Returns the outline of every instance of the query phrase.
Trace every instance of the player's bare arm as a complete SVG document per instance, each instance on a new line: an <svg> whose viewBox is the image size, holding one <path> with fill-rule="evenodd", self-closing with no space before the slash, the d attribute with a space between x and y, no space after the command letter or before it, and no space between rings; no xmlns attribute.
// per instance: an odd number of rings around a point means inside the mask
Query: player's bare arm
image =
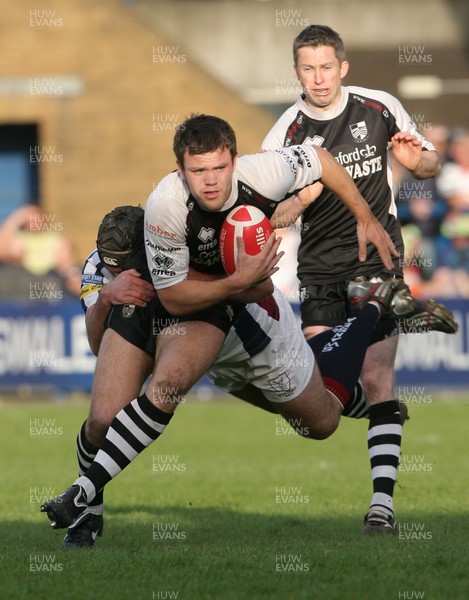
<svg viewBox="0 0 469 600"><path fill-rule="evenodd" d="M272 281L270 277L255 286L248 289L243 292L234 295L229 298L230 301L238 302L243 303L254 303L259 302L263 300L269 296L274 292L274 286Z"/></svg>
<svg viewBox="0 0 469 600"><path fill-rule="evenodd" d="M357 234L359 250L359 260L362 262L366 261L366 249L367 243L372 243L376 248L385 267L389 269L393 268L392 256L400 256L389 235L374 216L365 200L361 195L353 180L344 168L339 165L332 155L323 149L315 148L322 165L322 175L320 181L328 188L337 195L344 204L354 215L357 220Z"/></svg>
<svg viewBox="0 0 469 600"><path fill-rule="evenodd" d="M211 281L203 281L191 279L187 279L170 287L158 290L158 296L167 311L176 316L188 314L206 309L221 302L252 289L269 278L278 270L277 264L284 253L278 251L281 240L273 235L267 241L260 253L254 256L245 253L243 238L238 238L238 259L236 272L228 277ZM238 299L243 297L238 295Z"/></svg>
<svg viewBox="0 0 469 600"><path fill-rule="evenodd" d="M270 220L273 227L276 228L283 228L293 224L309 205L313 203L318 198L322 191L324 186L319 182L317 182L312 185L306 187L293 196L282 202L280 202Z"/></svg>
<svg viewBox="0 0 469 600"><path fill-rule="evenodd" d="M255 286L245 291L228 298L228 300L243 303L248 303L259 302L269 296L274 292L274 286L270 276L269 278ZM188 279L193 279L201 281L212 281L228 277L225 275L202 273L190 267L189 270Z"/></svg>
<svg viewBox="0 0 469 600"><path fill-rule="evenodd" d="M439 172L441 168L441 164L437 152L423 149L421 141L414 135L407 132L400 132L391 137L392 148L394 156L400 164L410 171L414 178L419 179L425 179L435 177Z"/></svg>
<svg viewBox="0 0 469 600"><path fill-rule="evenodd" d="M101 289L97 302L88 309L85 320L88 340L93 353L97 355L104 332L104 324L109 311L113 305L128 304L132 304L143 307L147 304L146 303L156 297L156 293L152 285L143 279L138 271L133 269L119 273L116 278Z"/></svg>

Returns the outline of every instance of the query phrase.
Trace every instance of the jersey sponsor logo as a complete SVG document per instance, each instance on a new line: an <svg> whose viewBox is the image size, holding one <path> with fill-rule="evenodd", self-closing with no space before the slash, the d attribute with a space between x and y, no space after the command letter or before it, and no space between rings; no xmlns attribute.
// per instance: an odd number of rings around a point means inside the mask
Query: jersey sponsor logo
<svg viewBox="0 0 469 600"><path fill-rule="evenodd" d="M117 259L111 258L112 257L103 256L102 259L105 264L109 266L118 266L118 262Z"/></svg>
<svg viewBox="0 0 469 600"><path fill-rule="evenodd" d="M254 190L243 183L239 181L239 187L238 202L252 204L260 209L270 217L273 212L277 206L277 202L273 202L269 200ZM268 212L271 210L272 208L272 212Z"/></svg>
<svg viewBox="0 0 469 600"><path fill-rule="evenodd" d="M214 239L215 234L215 230L212 228L208 228L202 227L199 232L198 237L205 244L206 244Z"/></svg>
<svg viewBox="0 0 469 600"><path fill-rule="evenodd" d="M360 149L356 148L351 152L348 153L340 152L334 157L348 172L354 179L372 174L382 170L382 156L375 156L377 150L377 146L367 144L364 148Z"/></svg>
<svg viewBox="0 0 469 600"><path fill-rule="evenodd" d="M166 231L166 230L162 229L159 225L155 225L146 221L145 223L145 227L150 231L159 235L163 237L174 238L176 237L176 233Z"/></svg>
<svg viewBox="0 0 469 600"><path fill-rule="evenodd" d="M274 151L281 155L288 164L289 165L292 172L296 179L297 171L297 164L298 164L290 154L281 149L277 149Z"/></svg>
<svg viewBox="0 0 469 600"><path fill-rule="evenodd" d="M301 168L305 168L304 167L305 162L308 168L312 167L310 160L305 150L300 146L299 146L294 150L294 154L298 157L298 164Z"/></svg>
<svg viewBox="0 0 469 600"><path fill-rule="evenodd" d="M284 141L284 146L288 147L288 146L292 145L293 139L301 121L299 120L303 118L301 116L298 120L291 125L286 134L285 143Z"/></svg>
<svg viewBox="0 0 469 600"><path fill-rule="evenodd" d="M80 300L82 300L91 293L95 292L99 292L102 288L104 284L98 285L100 284L89 284L82 286L80 292Z"/></svg>
<svg viewBox="0 0 469 600"><path fill-rule="evenodd" d="M155 244L148 239L145 240L146 245L156 250L156 251L168 253L169 252L178 252L183 248L179 247L171 247L165 248L156 244Z"/></svg>
<svg viewBox="0 0 469 600"><path fill-rule="evenodd" d="M241 192L247 194L247 195L251 196L253 195L253 191L245 185L242 182L241 185Z"/></svg>
<svg viewBox="0 0 469 600"><path fill-rule="evenodd" d="M131 304L124 304L122 308L122 316L125 318L130 318L133 314L135 310L135 305Z"/></svg>
<svg viewBox="0 0 469 600"><path fill-rule="evenodd" d="M389 115L389 113L384 106L374 101L370 100L364 100L364 104L382 112L383 116L387 118Z"/></svg>
<svg viewBox="0 0 469 600"><path fill-rule="evenodd" d="M302 143L307 144L315 146L322 146L326 139L321 136L317 135L316 134L313 138L309 137L305 138L304 142Z"/></svg>
<svg viewBox="0 0 469 600"><path fill-rule="evenodd" d="M382 105L372 100L369 100L355 94L353 94L352 99L355 100L382 112L383 116L387 119L389 117L389 113L387 109Z"/></svg>
<svg viewBox="0 0 469 600"><path fill-rule="evenodd" d="M349 126L353 137L357 140L361 142L361 141L365 141L368 136L367 126L365 121L361 121L356 123Z"/></svg>
<svg viewBox="0 0 469 600"><path fill-rule="evenodd" d="M200 252L198 257L195 257L191 259L194 263L208 266L212 266L217 264L221 261L219 252L218 248L213 250Z"/></svg>
<svg viewBox="0 0 469 600"><path fill-rule="evenodd" d="M218 244L218 240L214 239L216 233L213 228L207 228L203 227L199 232L198 237L204 243L197 246L197 249L199 253L199 257L206 258L215 256L218 252L218 250L209 251L216 247Z"/></svg>
<svg viewBox="0 0 469 600"><path fill-rule="evenodd" d="M168 269L171 267L175 264L174 260L168 257L163 255L162 253L158 252L152 259L156 266L160 268L165 267L163 268Z"/></svg>
<svg viewBox="0 0 469 600"><path fill-rule="evenodd" d="M156 268L152 269L151 274L155 276L175 276L177 272L164 269L154 269Z"/></svg>
<svg viewBox="0 0 469 600"><path fill-rule="evenodd" d="M340 151L335 157L338 162L343 166L357 162L363 159L373 158L376 154L377 148L375 145L371 145L367 144L364 148L360 149L356 148L352 152L346 153Z"/></svg>
<svg viewBox="0 0 469 600"><path fill-rule="evenodd" d="M103 282L103 276L102 276L95 274L83 274L82 277L82 285L91 284L102 284Z"/></svg>

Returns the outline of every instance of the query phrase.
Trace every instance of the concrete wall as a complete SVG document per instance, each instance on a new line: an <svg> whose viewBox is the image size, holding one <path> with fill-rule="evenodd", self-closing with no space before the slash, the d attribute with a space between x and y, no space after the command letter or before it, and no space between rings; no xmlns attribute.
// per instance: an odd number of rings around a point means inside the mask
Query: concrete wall
<svg viewBox="0 0 469 600"><path fill-rule="evenodd" d="M295 1L225 0L49 0L42 5L36 0L0 0L0 123L38 123L45 158L40 169L41 203L74 241L80 261L94 244L97 226L103 214L116 205L126 203L144 204L155 183L175 166L171 148L174 126L192 112L219 114L231 122L237 131L241 153L256 151L275 118L254 104L289 104L299 93L291 73L291 42L298 32L313 21L327 23L342 33L353 65L347 82L396 92L400 75L437 73L446 78L469 77L466 57L468 1L464 0L396 0L391 3L380 0L299 0ZM424 123L440 122L469 126L466 95L456 94L425 101L409 101L406 108ZM400 45L419 46L433 59L429 65L408 65L399 63Z"/></svg>
<svg viewBox="0 0 469 600"><path fill-rule="evenodd" d="M241 153L257 150L265 132L273 122L272 117L254 106L248 106L238 97L193 62L190 55L135 16L130 6L118 0L49 0L41 6L36 0L23 0L13 3L8 0L0 0L0 123L38 123L42 153L40 172L41 204L74 242L80 261L93 248L98 225L106 211L119 204L144 204L156 181L176 167L172 152L172 140L175 125L192 112L206 112L225 117L237 130Z"/></svg>
<svg viewBox="0 0 469 600"><path fill-rule="evenodd" d="M469 7L467 0L287 0L162 0L137 0L132 6L136 14L185 48L200 65L251 102L283 102L286 96L294 97L295 90L288 91L285 80L292 77L292 40L303 28L314 23L327 24L341 33L349 52L368 52L372 54L393 54L398 65L399 48L405 46L425 46L427 53L438 54L439 50L461 52L467 42Z"/></svg>

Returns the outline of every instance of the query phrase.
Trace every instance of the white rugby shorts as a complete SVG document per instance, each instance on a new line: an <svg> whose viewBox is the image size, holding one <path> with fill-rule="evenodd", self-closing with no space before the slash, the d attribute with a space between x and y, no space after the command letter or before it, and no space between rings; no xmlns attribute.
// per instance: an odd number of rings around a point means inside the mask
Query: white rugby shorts
<svg viewBox="0 0 469 600"><path fill-rule="evenodd" d="M295 315L291 306L280 291L276 288L274 294L274 298L278 307L278 319L258 304L248 304L247 309L260 327L271 339L265 348L253 356L250 356L234 327L230 329L218 358L207 375L212 383L226 392L232 392L243 389L248 383L260 389L269 401L282 403L293 399L302 393L311 379L314 365L314 354L304 338L299 319Z"/></svg>

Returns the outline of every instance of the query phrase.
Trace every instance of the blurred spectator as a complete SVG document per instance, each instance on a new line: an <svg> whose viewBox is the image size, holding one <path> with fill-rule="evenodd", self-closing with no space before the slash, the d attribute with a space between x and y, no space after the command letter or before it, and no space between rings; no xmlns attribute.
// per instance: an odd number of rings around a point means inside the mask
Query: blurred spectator
<svg viewBox="0 0 469 600"><path fill-rule="evenodd" d="M425 137L433 144L437 151L439 155L441 163L444 164L448 159L448 149L450 138L451 131L447 126L440 124L434 124L430 127L429 127L423 132Z"/></svg>
<svg viewBox="0 0 469 600"><path fill-rule="evenodd" d="M469 131L457 131L450 143L448 152L449 160L443 167L437 181L438 190L446 200L448 207L448 211L440 227L440 236L437 242L437 257L439 265L448 267L454 271L458 271L458 280L469 279Z"/></svg>
<svg viewBox="0 0 469 600"><path fill-rule="evenodd" d="M81 283L81 270L77 263L70 241L63 235L62 226L36 205L23 205L4 220L0 225L0 247L1 293L2 297L29 297L31 289L39 290L41 286L49 285L49 290L55 290L57 298L66 295L78 296ZM47 295L43 293L43 298L47 300Z"/></svg>
<svg viewBox="0 0 469 600"><path fill-rule="evenodd" d="M417 181L406 177L400 184L398 208L398 215L402 225L403 240L412 239L411 243L405 243L404 262L413 267L418 267L422 278L427 281L433 276L436 265L436 241L439 234L440 225L447 211L447 207L445 201L437 195L435 179L421 180Z"/></svg>
<svg viewBox="0 0 469 600"><path fill-rule="evenodd" d="M414 294L421 297L460 297L469 298L469 132L459 131L450 135L450 131L442 125L436 125L424 134L435 145L442 159L443 165L441 172L434 180L418 181L404 177L395 184L395 192L398 215L403 225L402 230L405 244L404 267L405 279Z"/></svg>
<svg viewBox="0 0 469 600"><path fill-rule="evenodd" d="M419 271L421 279L427 281L432 277L437 266L436 249L437 238L440 231L440 226L448 210L445 198L440 194L437 186L436 179L416 180L406 173L398 183L396 189L396 199L398 216L403 226L403 237L413 241L406 244L404 261L407 269L412 268L414 275ZM449 129L442 125L435 125L425 131L425 137L434 144L443 163L446 161L449 135Z"/></svg>
<svg viewBox="0 0 469 600"><path fill-rule="evenodd" d="M436 258L425 251L421 232L417 226L412 224L408 224L402 228L404 242L406 250L403 268L405 280L414 296L421 298L452 298L456 297L469 298L469 278L467 272L463 269L455 269L436 263ZM430 268L432 274L431 278L426 278L423 274L426 268Z"/></svg>
<svg viewBox="0 0 469 600"><path fill-rule="evenodd" d="M453 223L455 230L461 230L463 235L467 235L468 229L466 225L458 226L456 221L466 222L469 214L469 132L464 131L460 131L455 134L449 148L449 154L450 160L444 165L438 178L438 190L445 197L449 207L449 211L445 221L445 227L446 231L442 231L443 235L450 238L452 225Z"/></svg>

